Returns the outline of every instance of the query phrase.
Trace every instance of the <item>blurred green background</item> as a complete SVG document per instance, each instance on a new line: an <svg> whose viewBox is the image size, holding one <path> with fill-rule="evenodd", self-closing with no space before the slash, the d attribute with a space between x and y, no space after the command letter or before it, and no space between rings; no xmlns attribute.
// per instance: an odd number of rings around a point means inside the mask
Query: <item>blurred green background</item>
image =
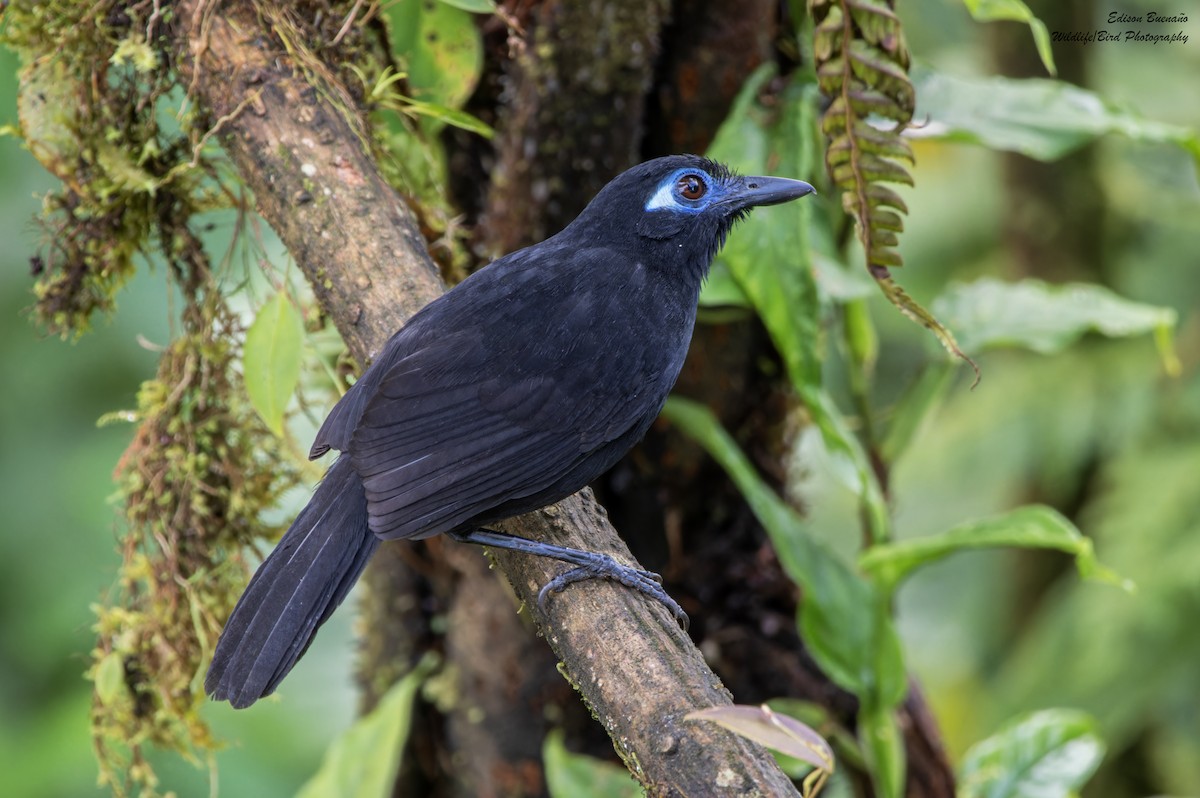
<svg viewBox="0 0 1200 798"><path fill-rule="evenodd" d="M937 532L959 521L1037 499L1067 511L1096 542L1102 560L1139 584L1136 596L1080 580L1063 557L1047 553L967 553L926 569L901 592L900 621L912 667L925 685L954 757L1018 712L1053 706L1081 707L1097 717L1111 752L1089 795L1200 794L1200 473L1200 278L1200 201L1194 162L1178 149L1108 137L1097 144L1098 184L1106 216L1090 230L1104 255L1092 274L1074 276L1104 283L1128 298L1172 307L1181 315L1177 341L1185 373L1166 378L1151 339L1088 340L1055 357L1003 351L980 358L985 379L973 392L964 379L897 466L893 489L900 536ZM153 374L157 356L138 342L164 343L168 335L168 288L163 271L146 267L119 297L119 312L75 344L44 336L29 323L30 256L38 250L39 232L32 220L50 178L11 136L0 139L0 325L0 349L9 382L0 414L0 626L0 764L5 794L43 798L97 794L88 731L89 685L81 678L92 643L90 604L109 588L117 570L118 514L109 502L111 473L132 432L122 424L96 428L102 413L133 406L138 383ZM975 146L923 143L919 147L900 281L925 304L954 279L1025 277L1000 220L1012 206L999 155ZM289 795L315 770L328 741L351 722L355 698L350 686L351 612L337 615L275 699L242 714L216 704L208 709L217 734L233 742L218 758L221 780L246 795ZM1200 129L1200 5L1186 3L1188 44L1093 46L1093 89L1154 119ZM950 73L988 74L986 27L970 21L960 3L924 0L900 5L914 54ZM876 392L884 403L911 381L919 363L936 356L926 334L876 298L871 308L883 340ZM816 527L846 549L859 539L853 499L809 461L803 492ZM210 792L205 770L165 758L157 765L165 786L185 798ZM0 124L15 123L15 57L0 49ZM1032 216L1023 222L1035 230L1055 219Z"/></svg>

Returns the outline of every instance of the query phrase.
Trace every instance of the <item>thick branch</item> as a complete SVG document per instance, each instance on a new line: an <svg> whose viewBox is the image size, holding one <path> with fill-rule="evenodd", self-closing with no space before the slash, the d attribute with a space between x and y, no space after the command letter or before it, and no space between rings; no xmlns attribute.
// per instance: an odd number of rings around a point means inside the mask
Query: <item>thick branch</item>
<svg viewBox="0 0 1200 798"><path fill-rule="evenodd" d="M360 120L341 89L311 65L306 78L288 51L297 52L301 40L270 7L245 2L211 3L189 0L176 5L181 72L213 119L224 119L221 135L226 150L255 195L260 213L276 229L356 357L365 361L414 310L436 295L440 286L410 212L383 181L362 145ZM763 749L714 727L683 721L683 714L694 708L729 703L729 697L698 651L662 608L623 588L596 582L577 585L551 600L544 615L532 597L561 566L540 559L499 554L496 561L564 664L566 673L596 714L635 773L653 795L787 795L795 789ZM633 560L587 490L551 508L506 523L507 531L568 546L610 552L628 563Z"/></svg>

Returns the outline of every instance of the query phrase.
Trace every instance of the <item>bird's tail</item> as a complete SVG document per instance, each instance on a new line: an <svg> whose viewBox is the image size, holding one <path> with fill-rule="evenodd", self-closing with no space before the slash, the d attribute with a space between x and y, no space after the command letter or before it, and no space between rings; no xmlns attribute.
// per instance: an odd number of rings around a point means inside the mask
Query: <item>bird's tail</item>
<svg viewBox="0 0 1200 798"><path fill-rule="evenodd" d="M227 700L238 709L272 693L310 645L318 628L333 612L352 588L380 541L368 528L367 502L362 481L352 467L348 456L342 455L328 471L310 501L256 573L232 613L220 637L205 682L205 691L218 700Z"/></svg>

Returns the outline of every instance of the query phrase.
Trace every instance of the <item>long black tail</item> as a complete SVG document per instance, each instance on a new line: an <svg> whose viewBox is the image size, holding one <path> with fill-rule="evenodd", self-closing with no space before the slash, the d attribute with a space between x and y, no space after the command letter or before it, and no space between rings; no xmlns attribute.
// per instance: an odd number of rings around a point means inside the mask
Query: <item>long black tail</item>
<svg viewBox="0 0 1200 798"><path fill-rule="evenodd" d="M238 709L272 693L310 645L318 628L333 612L352 588L380 541L368 528L367 504L363 484L346 455L334 462L310 501L256 573L232 613L220 637L205 682L205 691L218 700L227 700Z"/></svg>

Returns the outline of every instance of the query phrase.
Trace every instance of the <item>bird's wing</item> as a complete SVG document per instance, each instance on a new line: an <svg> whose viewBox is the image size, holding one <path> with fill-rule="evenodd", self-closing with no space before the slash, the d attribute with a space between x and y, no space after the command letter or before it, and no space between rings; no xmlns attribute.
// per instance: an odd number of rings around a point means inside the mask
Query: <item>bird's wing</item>
<svg viewBox="0 0 1200 798"><path fill-rule="evenodd" d="M394 340L384 361L360 382L359 396L351 398L325 442L335 445L341 437L366 488L372 530L381 537L421 537L451 530L500 504L543 492L580 464L592 452L630 430L661 405L663 367L653 349L637 346L636 319L626 318L626 293L638 291L636 273L618 288L602 277L611 266L602 250L573 254L567 266L558 257L539 268L535 254L463 285L416 324L413 331Z"/></svg>

